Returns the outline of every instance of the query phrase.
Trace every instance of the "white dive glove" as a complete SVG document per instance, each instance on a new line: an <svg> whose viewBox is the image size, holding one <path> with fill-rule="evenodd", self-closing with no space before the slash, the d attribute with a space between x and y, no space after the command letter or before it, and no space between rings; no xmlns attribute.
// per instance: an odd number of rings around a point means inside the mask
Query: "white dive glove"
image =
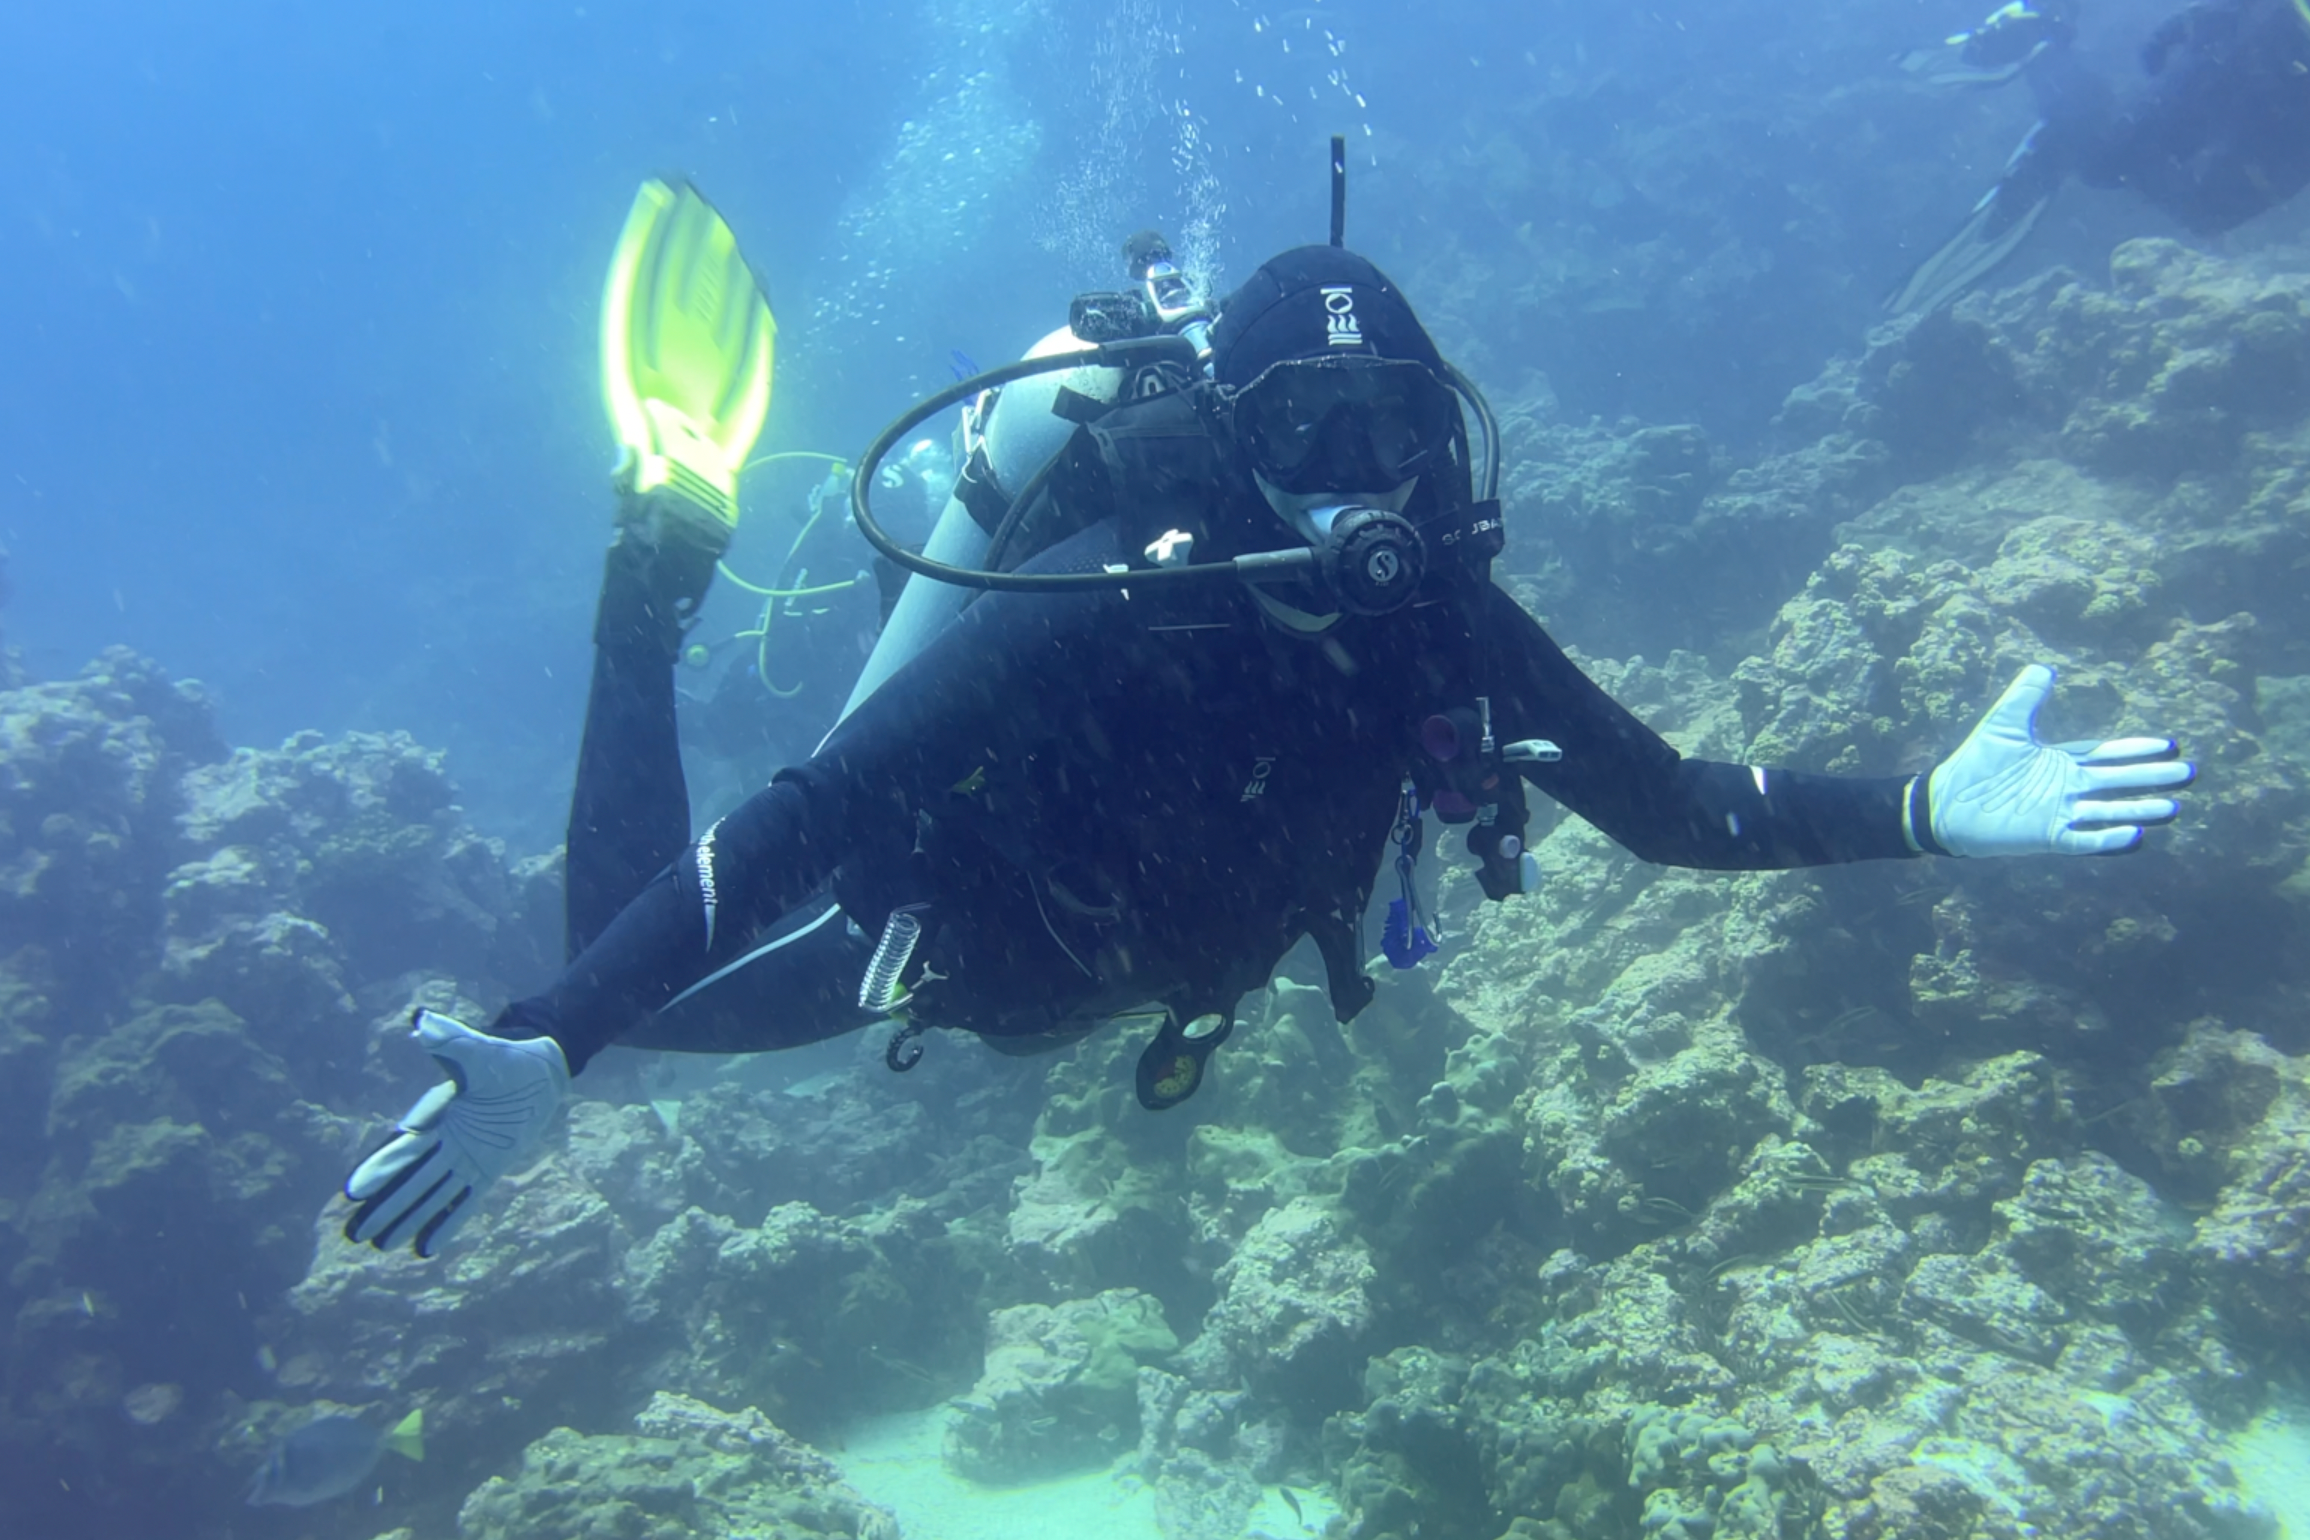
<svg viewBox="0 0 2310 1540"><path fill-rule="evenodd" d="M347 1239L387 1249L406 1236L419 1257L432 1257L470 1214L489 1185L536 1147L568 1090L570 1075L560 1048L551 1038L512 1040L480 1033L447 1016L419 1008L412 1018L413 1034L450 1078L426 1093L400 1121L394 1138L355 1169L344 1185L345 1196L359 1206L343 1228Z"/></svg>
<svg viewBox="0 0 2310 1540"><path fill-rule="evenodd" d="M1952 756L1912 785L1905 812L1908 841L1921 851L1975 857L2048 853L2101 854L2130 850L2141 844L2144 827L2174 820L2180 808L2172 797L2143 794L2187 786L2196 776L2195 766L2180 758L2172 739L2139 737L2049 746L2037 741L2034 719L2054 688L2055 672L2045 665L2026 666Z"/></svg>

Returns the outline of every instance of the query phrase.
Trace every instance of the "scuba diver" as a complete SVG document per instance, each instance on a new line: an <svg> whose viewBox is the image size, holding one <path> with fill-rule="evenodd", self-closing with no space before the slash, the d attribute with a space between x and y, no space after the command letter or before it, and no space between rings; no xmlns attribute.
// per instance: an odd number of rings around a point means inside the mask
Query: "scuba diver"
<svg viewBox="0 0 2310 1540"><path fill-rule="evenodd" d="M1907 57L1903 68L1935 86L1993 86L2022 75L2032 91L2039 117L1957 234L1918 267L1886 304L1893 313L1928 312L1949 303L2000 265L2023 243L2068 178L2099 189L2131 189L2195 234L2221 234L2285 202L2310 182L2310 0L2200 0L2159 25L2141 51L2147 82L2123 94L2075 55L2077 0L2011 0L1977 27Z"/></svg>
<svg viewBox="0 0 2310 1540"><path fill-rule="evenodd" d="M1489 574L1502 545L1496 428L1479 392L1446 361L1395 284L1340 242L1344 193L1335 141L1332 242L1278 254L1213 311L1150 234L1126 248L1137 290L1085 296L1031 355L929 397L888 429L861 460L852 505L861 533L912 576L848 712L817 749L689 843L667 678L734 507L734 477L766 402L768 318L719 219L687 188L636 215L646 245L667 218L700 226L609 308L636 313L678 311L694 347L644 368L608 347L613 376L645 396L616 481L620 510L596 631L596 673L569 839L570 963L541 993L508 1006L486 1032L421 1009L413 1035L448 1073L346 1181L348 1239L436 1254L497 1178L536 1147L575 1075L608 1044L721 1054L787 1047L894 1021L885 1061L912 1069L930 1027L971 1032L1001 1050L1039 1052L1113 1022L1147 1033L1135 1090L1153 1111L1185 1102L1233 1027L1236 1006L1304 936L1316 944L1340 1021L1371 1001L1362 920L1389 856L1398 885L1381 942L1390 966L1414 967L1436 944L1414 880L1428 812L1464 830L1481 888L1495 901L1536 888L1541 868L1524 845L1527 782L1649 861L1734 871L1910 857L2122 852L2173 817L2194 769L2165 737L2048 747L2033 732L2053 672L2027 667L1951 758L1917 775L1869 780L1687 759L1594 685ZM891 541L870 505L879 461L928 418L968 402L955 494L920 554ZM675 272L683 259L713 265L710 283Z"/></svg>

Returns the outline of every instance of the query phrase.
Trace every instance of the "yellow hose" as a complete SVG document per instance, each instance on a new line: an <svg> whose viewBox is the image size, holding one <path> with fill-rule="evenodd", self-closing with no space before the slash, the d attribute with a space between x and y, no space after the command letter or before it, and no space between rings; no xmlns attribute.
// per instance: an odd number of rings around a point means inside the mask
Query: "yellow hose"
<svg viewBox="0 0 2310 1540"><path fill-rule="evenodd" d="M728 581L742 590L756 596L771 599L793 599L843 591L856 586L862 579L857 577L839 582L793 589L772 589L755 585L737 575L725 564L717 562L717 571Z"/></svg>
<svg viewBox="0 0 2310 1540"><path fill-rule="evenodd" d="M783 700L795 698L801 691L804 685L800 680L790 689L782 689L772 682L767 671L767 643L776 600L765 606L761 625L757 634L757 678L772 697Z"/></svg>
<svg viewBox="0 0 2310 1540"><path fill-rule="evenodd" d="M841 582L780 589L755 584L739 576L725 563L717 560L717 573L741 590L765 600L761 621L753 631L737 633L739 638L750 636L757 640L756 673L765 690L776 699L791 699L804 688L801 682L786 690L772 683L767 668L767 642L779 602L845 591L866 580L865 573ZM776 462L799 459L830 464L838 472L847 471L850 463L845 457L814 451L779 451L748 462L743 469L750 470ZM802 526L789 547L785 563L791 563L821 515L823 503Z"/></svg>
<svg viewBox="0 0 2310 1540"><path fill-rule="evenodd" d="M747 463L743 469L748 470L776 462L792 459L807 459L831 464L840 469L846 469L850 463L845 457L814 451L781 451L757 458Z"/></svg>

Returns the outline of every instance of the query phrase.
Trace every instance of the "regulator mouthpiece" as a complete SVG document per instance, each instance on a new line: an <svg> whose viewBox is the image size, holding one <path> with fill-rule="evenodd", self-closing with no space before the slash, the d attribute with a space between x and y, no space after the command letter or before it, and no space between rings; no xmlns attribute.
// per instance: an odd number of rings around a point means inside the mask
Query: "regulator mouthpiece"
<svg viewBox="0 0 2310 1540"><path fill-rule="evenodd" d="M1411 603L1426 573L1426 548L1416 528L1400 514L1377 508L1353 506L1337 509L1327 520L1319 514L1317 524L1328 524L1328 537L1317 553L1318 572L1344 612L1368 617L1390 614Z"/></svg>

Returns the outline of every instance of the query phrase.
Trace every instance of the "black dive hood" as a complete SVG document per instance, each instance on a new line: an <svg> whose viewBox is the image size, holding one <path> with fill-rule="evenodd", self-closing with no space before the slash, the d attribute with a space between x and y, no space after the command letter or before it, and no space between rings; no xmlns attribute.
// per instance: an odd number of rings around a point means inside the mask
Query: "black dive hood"
<svg viewBox="0 0 2310 1540"><path fill-rule="evenodd" d="M989 369L928 396L882 431L862 456L850 484L854 521L868 542L895 565L933 581L989 591L1055 593L1225 579L1305 588L1340 612L1373 616L1400 610L1431 582L1483 581L1504 540L1497 495L1499 443L1496 423L1480 392L1442 356L1395 286L1370 262L1343 247L1344 145L1334 138L1332 245L1295 248L1266 263L1226 302L1214 324L1199 305L1183 311L1190 325L1176 326L1158 303L1147 307L1164 329ZM1323 433L1343 433L1340 499L1314 531L1291 530L1279 513L1266 529L1219 531L1223 546L1249 551L1220 560L1181 560L1163 538L1148 547L1150 565L1090 573L1004 572L939 562L902 547L881 528L869 503L881 461L929 419L990 389L1037 374L1082 368L1143 369L1160 364L1190 380L1208 427L1233 441L1247 487L1261 460L1257 427L1237 407L1279 380L1315 381L1345 398L1390 370L1413 368L1432 381L1445 406L1415 410L1421 441L1323 424ZM1402 512L1365 505L1351 494L1384 492L1387 486L1351 484L1370 466L1415 467L1417 487ZM1464 409L1473 409L1486 439L1483 471L1474 471ZM1283 472L1303 491L1327 480L1323 466L1301 463Z"/></svg>

